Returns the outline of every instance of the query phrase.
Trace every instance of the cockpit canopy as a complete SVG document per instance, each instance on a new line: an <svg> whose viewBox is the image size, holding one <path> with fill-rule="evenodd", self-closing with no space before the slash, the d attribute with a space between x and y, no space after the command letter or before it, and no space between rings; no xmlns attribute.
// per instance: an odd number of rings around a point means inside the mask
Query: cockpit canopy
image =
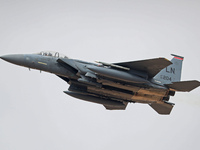
<svg viewBox="0 0 200 150"><path fill-rule="evenodd" d="M37 55L50 56L60 58L68 58L68 57L58 52L48 51L43 51L36 54L39 54Z"/></svg>

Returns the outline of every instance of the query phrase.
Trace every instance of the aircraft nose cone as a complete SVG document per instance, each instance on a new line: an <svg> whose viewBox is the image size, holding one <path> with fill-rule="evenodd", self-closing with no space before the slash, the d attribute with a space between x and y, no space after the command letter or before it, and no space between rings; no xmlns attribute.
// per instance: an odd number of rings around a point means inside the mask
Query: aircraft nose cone
<svg viewBox="0 0 200 150"><path fill-rule="evenodd" d="M14 54L10 55L6 55L0 56L0 58L8 62L18 65L23 65L24 61L24 55L22 54Z"/></svg>

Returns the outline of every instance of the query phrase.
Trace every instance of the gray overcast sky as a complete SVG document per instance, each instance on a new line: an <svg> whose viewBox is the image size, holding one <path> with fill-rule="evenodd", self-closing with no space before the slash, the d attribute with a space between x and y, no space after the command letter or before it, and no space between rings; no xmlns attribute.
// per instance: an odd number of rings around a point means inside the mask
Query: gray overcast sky
<svg viewBox="0 0 200 150"><path fill-rule="evenodd" d="M200 2L197 0L169 0L165 1L155 0L131 0L102 0L96 1L82 0L45 0L35 1L25 0L0 0L0 55L16 53L33 53L45 50L58 51L70 57L93 62L97 60L108 62L130 61L137 60L160 57L164 57L171 59L170 53L178 54L185 57L183 65L182 76L182 80L186 80L195 79L200 80L199 58L200 36ZM34 70L30 71L26 68L15 66L4 61L0 60L0 66L1 70L0 79L0 150L42 150L46 149L50 150L79 149L113 149L117 150L126 149L139 149L186 150L190 149L195 150L200 150L200 132L199 128L200 124L200 87L189 93L176 93L176 96L171 98L170 101L176 104L170 116L163 116L159 115L147 105L137 104L129 104L125 111L107 111L103 106L78 100L70 97L61 92L68 89L68 85L54 75Z"/></svg>

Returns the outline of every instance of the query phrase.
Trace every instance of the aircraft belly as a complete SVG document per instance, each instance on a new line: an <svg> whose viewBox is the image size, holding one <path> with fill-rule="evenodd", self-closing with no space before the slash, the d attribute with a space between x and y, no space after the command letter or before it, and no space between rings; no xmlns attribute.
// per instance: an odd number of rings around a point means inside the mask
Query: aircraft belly
<svg viewBox="0 0 200 150"><path fill-rule="evenodd" d="M137 91L139 92L137 93L151 95L158 96L162 97L167 96L168 92L168 90L158 89L153 88L149 88L145 89L146 88L141 88Z"/></svg>
<svg viewBox="0 0 200 150"><path fill-rule="evenodd" d="M107 80L101 79L96 81L100 83L101 83L101 84L115 87L126 90L133 91L137 91L141 88L139 87L129 85L125 85L115 82Z"/></svg>
<svg viewBox="0 0 200 150"><path fill-rule="evenodd" d="M119 99L127 100L131 100L131 98L133 95L125 93L119 91L109 90L110 89L97 88L92 86L88 86L90 87L87 87L87 90L88 92L100 95L105 95L103 96L111 97Z"/></svg>
<svg viewBox="0 0 200 150"><path fill-rule="evenodd" d="M163 97L150 95L146 95L138 93L137 94L132 96L131 100L139 103L150 103L162 100Z"/></svg>
<svg viewBox="0 0 200 150"><path fill-rule="evenodd" d="M102 79L100 80L98 80L98 82L104 85L110 86L122 89L131 91L135 93L150 95L156 96L163 97L167 96L168 92L168 89L162 89L150 87L148 88L143 88L142 86L142 88L138 86L128 85L123 85L123 84L110 81Z"/></svg>
<svg viewBox="0 0 200 150"><path fill-rule="evenodd" d="M159 101L163 101L162 100L164 96L154 95L148 95L152 93L146 94L145 94L137 92L133 92L133 94L131 94L123 92L107 89L97 88L92 86L88 86L90 87L87 87L87 92L92 93L99 95L103 95L104 96L118 99L122 99L122 100L135 102L142 103L151 103Z"/></svg>

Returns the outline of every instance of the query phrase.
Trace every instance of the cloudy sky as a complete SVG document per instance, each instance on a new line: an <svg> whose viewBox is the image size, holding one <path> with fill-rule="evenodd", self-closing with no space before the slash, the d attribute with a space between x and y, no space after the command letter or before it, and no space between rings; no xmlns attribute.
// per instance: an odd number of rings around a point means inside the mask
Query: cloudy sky
<svg viewBox="0 0 200 150"><path fill-rule="evenodd" d="M196 0L169 0L165 1L155 0L83 0L37 0L32 1L30 0L0 0L0 55L19 53L33 53L46 50L57 51L70 57L92 62L96 60L107 62L114 62L129 61L161 57L165 57L171 59L170 53L185 56L184 60L182 74L182 80L189 80L193 79L200 80L199 58L200 50L200 2ZM68 85L54 75L25 68L8 63L0 59L0 66L1 70L0 79L0 150L44 150L89 149L93 150L112 149L118 150L125 149L139 149L186 150L190 149L195 150L199 150L200 146L199 140L200 138L200 88L196 89L189 93L176 93L176 96L171 98L170 101L176 104L170 116L166 116L158 115L154 110L147 105L141 104L129 104L125 111L107 111L103 106L78 100L70 97L61 91L68 90Z"/></svg>

